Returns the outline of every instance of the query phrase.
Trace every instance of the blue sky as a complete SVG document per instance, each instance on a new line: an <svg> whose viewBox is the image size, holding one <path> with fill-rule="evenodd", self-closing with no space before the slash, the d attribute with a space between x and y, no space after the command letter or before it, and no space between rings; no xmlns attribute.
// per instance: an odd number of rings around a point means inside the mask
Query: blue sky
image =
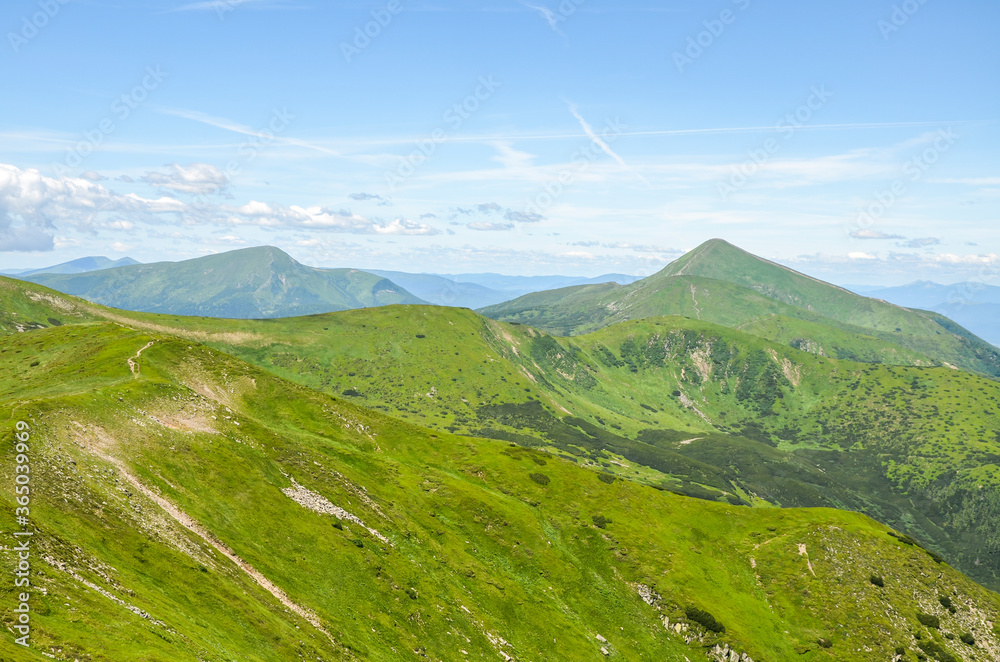
<svg viewBox="0 0 1000 662"><path fill-rule="evenodd" d="M705 240L716 236L835 283L898 283L920 279L1000 281L1000 167L999 4L985 0L843 0L837 3L750 0L682 1L537 0L481 2L262 0L7 0L0 9L0 87L0 268L42 266L86 255L131 256L142 261L177 260L257 244L277 245L307 264L447 273L489 271L513 274L648 274Z"/></svg>

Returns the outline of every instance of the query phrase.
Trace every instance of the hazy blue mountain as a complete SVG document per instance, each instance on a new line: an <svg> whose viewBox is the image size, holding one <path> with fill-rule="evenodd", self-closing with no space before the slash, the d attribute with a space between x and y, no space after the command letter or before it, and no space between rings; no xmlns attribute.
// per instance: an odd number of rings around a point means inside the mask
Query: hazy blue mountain
<svg viewBox="0 0 1000 662"><path fill-rule="evenodd" d="M1000 287L983 283L970 282L944 285L926 281L919 281L902 286L883 288L874 288L866 293L867 296L878 298L900 305L913 308L930 308L944 304L956 304L964 302L1000 304Z"/></svg>
<svg viewBox="0 0 1000 662"><path fill-rule="evenodd" d="M243 319L297 316L395 304L419 304L425 302L390 280L367 272L351 269L318 269L302 265L275 247L255 247L185 261L134 265L78 274L38 274L25 279L108 306L134 311Z"/></svg>
<svg viewBox="0 0 1000 662"><path fill-rule="evenodd" d="M43 268L14 270L0 272L6 275L23 278L29 276L46 273L55 274L75 274L139 264L139 262L129 257L113 260L103 256L89 256Z"/></svg>
<svg viewBox="0 0 1000 662"><path fill-rule="evenodd" d="M994 345L1000 345L1000 287L981 283L970 282L947 285L924 281L919 281L903 286L884 288L873 288L866 292L866 296L881 299L904 307L928 310L943 314Z"/></svg>
<svg viewBox="0 0 1000 662"><path fill-rule="evenodd" d="M369 270L369 272L391 280L421 299L435 305L470 308L474 309L496 304L515 298L517 294L504 291L498 291L485 286L470 282L457 282L447 277L428 274L415 274L395 271Z"/></svg>
<svg viewBox="0 0 1000 662"><path fill-rule="evenodd" d="M438 274L444 277L459 283L472 283L486 287L492 290L513 294L512 298L535 292L581 285L600 284L612 282L626 285L639 281L640 277L621 274L607 274L592 278L554 275L550 276L509 276L493 273L467 274L454 275Z"/></svg>

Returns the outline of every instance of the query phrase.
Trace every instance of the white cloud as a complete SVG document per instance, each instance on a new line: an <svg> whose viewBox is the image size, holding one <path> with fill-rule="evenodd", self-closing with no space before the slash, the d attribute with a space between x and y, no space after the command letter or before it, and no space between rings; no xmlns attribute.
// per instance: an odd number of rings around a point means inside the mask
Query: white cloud
<svg viewBox="0 0 1000 662"><path fill-rule="evenodd" d="M50 251L54 249L54 239L51 235L36 227L28 226L4 226L0 220L0 252L35 252Z"/></svg>
<svg viewBox="0 0 1000 662"><path fill-rule="evenodd" d="M907 238L900 235L891 235L878 231L867 229L852 231L849 236L856 239L879 240L903 240Z"/></svg>
<svg viewBox="0 0 1000 662"><path fill-rule="evenodd" d="M565 37L565 34L559 29L559 19L555 12L548 8L543 6L538 6L522 2L523 6L537 12L547 23L552 30L561 36Z"/></svg>
<svg viewBox="0 0 1000 662"><path fill-rule="evenodd" d="M176 163L166 166L170 169L166 173L156 172L149 172L141 179L155 188L196 195L207 195L222 192L229 186L228 176L211 164L195 163L185 168Z"/></svg>
<svg viewBox="0 0 1000 662"><path fill-rule="evenodd" d="M521 151L514 148L511 142L507 141L495 141L490 144L499 152L490 159L501 164L507 169L516 169L529 168L533 166L533 162L536 156L527 152Z"/></svg>
<svg viewBox="0 0 1000 662"><path fill-rule="evenodd" d="M429 225L401 218L388 222L363 216L344 210L335 210L318 206L281 205L252 200L240 205L205 203L192 204L168 197L149 199L133 194L119 194L100 185L80 178L49 178L34 170L22 170L14 166L0 164L0 246L5 250L52 250L52 231L58 228L92 232L100 229L132 231L137 223L158 224L165 222L223 227L244 226L302 229L359 234L430 236L441 232ZM213 171L188 168L178 171L173 182L177 187L190 186L192 190L209 186Z"/></svg>
<svg viewBox="0 0 1000 662"><path fill-rule="evenodd" d="M215 11L221 15L227 11L231 11L241 6L253 6L259 8L279 8L288 4L280 0L200 0L202 1L193 2L182 5L169 10L165 13L195 11Z"/></svg>
<svg viewBox="0 0 1000 662"><path fill-rule="evenodd" d="M497 223L481 221L481 222L468 223L467 227L473 230L480 231L489 231L491 232L506 231L512 230L515 226L511 223Z"/></svg>
<svg viewBox="0 0 1000 662"><path fill-rule="evenodd" d="M877 255L861 252L848 252L848 258L852 260L874 260L878 259Z"/></svg>

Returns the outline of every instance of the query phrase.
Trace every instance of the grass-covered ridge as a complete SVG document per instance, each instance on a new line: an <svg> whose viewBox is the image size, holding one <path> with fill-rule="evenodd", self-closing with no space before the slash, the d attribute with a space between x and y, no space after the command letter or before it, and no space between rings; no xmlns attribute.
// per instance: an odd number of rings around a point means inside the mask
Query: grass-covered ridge
<svg viewBox="0 0 1000 662"><path fill-rule="evenodd" d="M359 270L347 269L324 270L302 265L275 247L255 247L185 261L130 265L76 274L46 273L28 276L28 280L102 304L128 310L241 319L283 317L395 304L416 304L422 301L388 279Z"/></svg>
<svg viewBox="0 0 1000 662"><path fill-rule="evenodd" d="M528 324L558 335L574 335L593 331L623 321L668 315L679 315L723 325L824 355L893 365L949 364L995 378L1000 377L1000 350L937 314L902 307L861 296L752 255L721 240L712 240L693 250L654 275L627 286L609 285L576 287L531 294L481 310L494 319ZM787 328L792 319L800 321L794 330ZM777 316L788 321L776 324L771 319Z"/></svg>
<svg viewBox="0 0 1000 662"><path fill-rule="evenodd" d="M12 300L35 307L34 318L44 319L55 304L80 307L76 312L160 334L180 335L235 355L284 378L425 427L538 447L623 478L710 500L758 505L821 506L861 511L910 534L985 585L1000 586L1000 506L1000 450L997 382L947 368L912 368L868 365L820 356L720 326L676 317L629 322L576 338L554 338L529 327L499 323L465 310L427 307L393 307L285 320L227 321L125 313L108 310L21 283L12 285Z"/></svg>
<svg viewBox="0 0 1000 662"><path fill-rule="evenodd" d="M0 414L4 440L0 527L12 528L12 423L23 419L31 425L37 589L32 598L35 648L25 652L3 638L0 654L15 659L165 660L414 659L563 660L620 659L717 660L730 649L756 660L890 660L899 646L914 660L920 647L967 660L1000 656L1000 598L865 516L832 510L754 509L689 499L605 475L504 441L461 437L408 424L289 382L197 342L111 322L85 322L12 334L0 340ZM305 615L298 615L219 550L235 555ZM12 590L6 584L0 599L10 604ZM4 573L10 575L11 556L3 554Z"/></svg>

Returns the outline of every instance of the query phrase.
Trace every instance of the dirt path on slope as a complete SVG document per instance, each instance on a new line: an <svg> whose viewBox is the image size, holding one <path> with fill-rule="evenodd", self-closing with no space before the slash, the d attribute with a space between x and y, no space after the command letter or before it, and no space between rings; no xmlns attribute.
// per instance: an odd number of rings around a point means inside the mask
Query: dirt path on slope
<svg viewBox="0 0 1000 662"><path fill-rule="evenodd" d="M99 457L115 466L126 480L137 490L155 503L175 521L205 541L239 567L259 585L277 599L281 604L307 621L330 640L336 647L341 646L329 632L325 629L316 615L292 601L281 589L225 545L217 540L200 524L173 504L148 488L129 472L126 466L118 460L95 450L91 449Z"/></svg>

